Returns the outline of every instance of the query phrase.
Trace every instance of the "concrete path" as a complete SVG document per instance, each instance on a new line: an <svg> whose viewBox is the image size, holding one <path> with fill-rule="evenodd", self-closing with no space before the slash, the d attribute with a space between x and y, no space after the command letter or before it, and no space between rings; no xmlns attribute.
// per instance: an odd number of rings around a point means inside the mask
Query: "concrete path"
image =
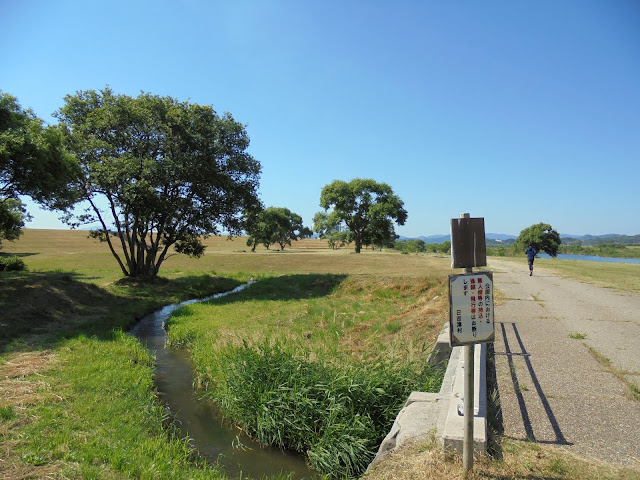
<svg viewBox="0 0 640 480"><path fill-rule="evenodd" d="M491 260L489 268L494 271L494 285L507 297L495 307L496 339L494 344L496 373L505 435L510 438L529 439L536 442L561 445L577 454L620 465L640 467L640 401L630 398L627 386L596 360L590 349L610 359L613 367L623 373L626 380L640 387L640 295L618 292L562 278L536 267L530 278L527 266L505 261ZM571 334L587 335L582 339L570 338Z"/></svg>

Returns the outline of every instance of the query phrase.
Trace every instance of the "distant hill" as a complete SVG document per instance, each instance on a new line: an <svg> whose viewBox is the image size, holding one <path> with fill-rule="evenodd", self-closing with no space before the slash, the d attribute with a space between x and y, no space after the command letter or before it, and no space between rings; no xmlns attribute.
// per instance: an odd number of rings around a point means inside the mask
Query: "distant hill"
<svg viewBox="0 0 640 480"><path fill-rule="evenodd" d="M435 235L414 237L399 236L399 240L422 240L428 244L432 244L436 243L439 244L451 240L450 234L439 234ZM517 236L505 234L486 233L485 236L487 241L492 240L496 241L496 244L505 244L513 243Z"/></svg>
<svg viewBox="0 0 640 480"><path fill-rule="evenodd" d="M632 236L616 234L607 234L595 236L591 235L578 235L560 234L563 244L568 245L574 244L580 242L581 245L585 246L589 246L601 243L617 243L629 245L630 244L640 244L640 235L636 235Z"/></svg>
<svg viewBox="0 0 640 480"><path fill-rule="evenodd" d="M612 242L624 244L640 244L640 235L631 236L618 234L608 234L595 236L593 235L582 235L560 234L563 244L570 245L579 242L585 246L590 246L595 244ZM487 246L512 245L517 237L516 235L491 233L485 233ZM450 241L450 234L440 234L438 235L412 237L400 236L399 240L422 240L427 244L442 243L445 241Z"/></svg>

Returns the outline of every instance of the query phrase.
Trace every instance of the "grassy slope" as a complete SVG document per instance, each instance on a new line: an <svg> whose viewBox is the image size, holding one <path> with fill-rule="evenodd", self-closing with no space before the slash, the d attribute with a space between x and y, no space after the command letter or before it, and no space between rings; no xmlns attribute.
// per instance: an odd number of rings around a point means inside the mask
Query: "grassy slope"
<svg viewBox="0 0 640 480"><path fill-rule="evenodd" d="M612 263L569 260L549 259L536 259L534 268L545 268L559 275L603 287L632 292L640 292L640 264L624 263ZM495 257L501 261L509 261L523 264L523 269L526 270L526 258L502 257Z"/></svg>
<svg viewBox="0 0 640 480"><path fill-rule="evenodd" d="M319 274L296 275L262 279L241 293L202 304L187 306L176 312L169 322L169 338L175 344L188 346L195 363L198 380L223 407L226 414L265 443L307 452L315 470L341 477L341 473L358 474L364 472L409 394L414 390L438 392L442 373L425 368L427 355L441 326L444 283L440 279ZM359 417L363 423L352 423Z"/></svg>
<svg viewBox="0 0 640 480"><path fill-rule="evenodd" d="M367 252L359 256L351 255L348 250L333 252L324 248L323 242L308 241L299 243L297 248L282 252L260 251L248 254L242 240L209 239L207 255L199 261L181 257L170 258L161 272L164 278L147 284L122 281L120 273L105 246L86 238L86 232L28 231L19 242L6 245L2 254L19 254L29 268L29 272L4 272L0 277L0 306L3 312L0 345L0 442L3 453L0 471L9 478L41 478L47 475L60 475L75 478L222 478L220 473L196 460L183 441L172 436L164 410L153 393L151 360L133 339L118 332L138 317L160 305L225 289L251 276L260 277L332 272L336 275L353 274L354 278L441 277L448 268L442 260ZM392 331L382 328L385 336L392 335Z"/></svg>
<svg viewBox="0 0 640 480"><path fill-rule="evenodd" d="M349 272L357 278L370 276L419 278L425 276L445 277L449 260L410 255L349 254L347 250L332 252L324 249L324 242L306 240L283 252L259 251L251 255L241 240L210 239L206 256L199 261L176 257L167 261L161 272L165 279L152 287L117 281L122 277L105 246L86 239L86 232L30 231L19 242L6 244L2 254L19 253L30 268L29 273L0 274L1 333L12 331L11 338L0 336L0 473L6 478L42 478L46 476L80 478L217 478L222 475L206 466L193 464L194 458L180 440L173 438L151 387L149 359L129 337L112 331L114 326L122 326L157 305L210 292L219 286L215 277L223 276L245 280L249 276ZM504 440L497 459L479 461L471 478L577 479L582 478L638 478L638 472L623 471L604 465L594 465L569 456L558 449ZM427 479L462 478L460 459L442 453L428 442L402 449L378 467L368 478L404 478ZM437 304L420 310L443 320L444 315ZM109 403L111 410L96 412L97 405ZM396 326L382 327L381 332L391 335ZM132 448L110 448L114 445L132 444ZM146 412L142 415L121 415L130 411ZM396 332L410 332L408 325Z"/></svg>

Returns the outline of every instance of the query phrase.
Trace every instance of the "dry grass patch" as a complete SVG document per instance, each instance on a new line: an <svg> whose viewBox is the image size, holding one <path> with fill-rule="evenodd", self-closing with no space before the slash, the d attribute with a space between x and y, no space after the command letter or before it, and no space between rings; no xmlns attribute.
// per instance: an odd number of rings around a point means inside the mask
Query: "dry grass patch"
<svg viewBox="0 0 640 480"><path fill-rule="evenodd" d="M28 408L43 401L43 395L50 386L38 375L50 367L56 355L51 351L39 351L35 352L22 352L9 355L0 366L0 432L0 450L2 454L0 460L0 473L2 479L25 479L46 478L56 473L59 469L57 465L40 466L25 464L20 454L15 451L18 443L12 436L12 431L30 421L26 413Z"/></svg>
<svg viewBox="0 0 640 480"><path fill-rule="evenodd" d="M0 407L23 407L34 404L41 399L41 393L46 387L46 383L38 379L37 375L48 368L55 357L54 353L50 351L39 351L37 352L23 352L10 355L0 367Z"/></svg>
<svg viewBox="0 0 640 480"><path fill-rule="evenodd" d="M594 461L586 460L558 447L504 439L500 451L500 458L495 458L485 455L475 457L473 470L465 476L462 467L462 459L458 454L446 452L432 441L408 443L391 452L373 467L361 480L476 480L484 479L499 480L515 479L528 480L637 480L640 476L640 470L636 469L622 468Z"/></svg>

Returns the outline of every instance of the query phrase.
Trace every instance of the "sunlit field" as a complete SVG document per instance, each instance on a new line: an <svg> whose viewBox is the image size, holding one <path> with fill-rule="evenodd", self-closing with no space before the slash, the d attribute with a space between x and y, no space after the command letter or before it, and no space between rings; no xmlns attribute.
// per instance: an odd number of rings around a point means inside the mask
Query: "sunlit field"
<svg viewBox="0 0 640 480"><path fill-rule="evenodd" d="M266 441L282 436L269 426L293 417L318 422L333 416L341 422L323 424L309 460L335 477L360 471L410 388L438 389L421 365L447 317L446 277L453 272L449 257L365 250L358 256L347 247L333 251L321 240L304 239L281 251L259 247L252 253L243 238L212 237L206 240L207 250L200 260L174 255L163 264L158 279L140 282L124 279L106 244L88 238L87 231L27 230L17 242L5 242L0 255L19 255L29 268L23 272L0 272L0 447L4 453L0 467L1 478L226 478L226 474L203 460L192 446L179 437L153 383L153 357L125 332L135 320L165 304L228 290L253 278L254 284L236 297L185 308L168 321L171 341L177 348L188 348L196 364L196 379L201 388L247 430ZM637 479L637 472L589 463L554 448L498 439L500 456L480 458L472 478L512 478L574 480L585 478ZM365 478L462 479L461 458L443 454L433 442L428 441L396 451ZM266 396L279 407L273 415L256 415L238 408L237 399L279 384L287 378L297 380L285 397ZM281 445L311 447L305 443L313 433L300 421ZM586 279L614 266L581 265L581 271L568 273ZM358 404L383 405L378 394L398 397L373 412L351 408ZM636 290L637 270L617 265L622 278ZM375 428L374 437L357 436ZM342 399L352 398L343 404L336 401L335 390ZM348 460L346 450L358 453ZM262 403L251 405L264 412Z"/></svg>
<svg viewBox="0 0 640 480"><path fill-rule="evenodd" d="M162 427L165 420L154 394L149 359L119 331L158 306L227 289L252 278L256 283L233 301L222 302L224 319L220 337L247 340L251 348L271 348L290 359L294 371L316 369L318 375L335 375L313 385L332 383L338 389L338 377L355 396L352 404L376 406L372 411L352 411L354 422L336 402L329 402L326 416L318 406L314 419L338 415L343 421L326 426L334 434L317 439L313 463L335 477L362 472L412 388L439 389L439 378L431 380L424 368L426 356L446 318L445 277L450 271L448 258L407 255L392 251L365 251L357 256L348 249L332 250L321 240L302 240L283 251L261 249L251 252L243 238L210 237L205 255L198 260L176 255L168 259L160 270L160 279L138 283L124 279L108 248L82 231L27 230L18 242L5 244L2 255L20 255L29 269L24 272L3 272L0 298L5 315L2 321L9 336L0 342L2 365L10 379L25 376L24 371L10 373L7 367L22 359L28 366L34 349L46 352L44 360L28 368L27 380L37 375L38 380L5 405L2 429L9 444L7 458L16 476L38 476L38 472L56 472L71 476L218 478L225 475L196 461L195 453ZM170 322L174 333L188 332L173 342L201 353L205 359L215 358L216 350L198 338L221 316L207 311L219 307L198 306L185 310ZM144 449L124 447L150 427L153 454L145 457ZM207 364L197 370L201 386L221 379L206 375ZM133 409L147 412L139 417L127 413L125 429L117 412ZM355 452L347 461L338 460L340 445ZM289 433L304 439L311 434L307 429ZM313 401L306 386L296 394ZM346 438L360 443L360 450L345 444ZM123 444L122 448L104 450L104 445ZM331 388L316 395L332 398ZM277 335L283 342L263 344ZM231 342L219 345L229 349L239 344ZM236 354L254 356L248 349ZM293 371L281 378L294 378ZM253 426L241 423L250 432ZM11 389L6 382L0 388Z"/></svg>

